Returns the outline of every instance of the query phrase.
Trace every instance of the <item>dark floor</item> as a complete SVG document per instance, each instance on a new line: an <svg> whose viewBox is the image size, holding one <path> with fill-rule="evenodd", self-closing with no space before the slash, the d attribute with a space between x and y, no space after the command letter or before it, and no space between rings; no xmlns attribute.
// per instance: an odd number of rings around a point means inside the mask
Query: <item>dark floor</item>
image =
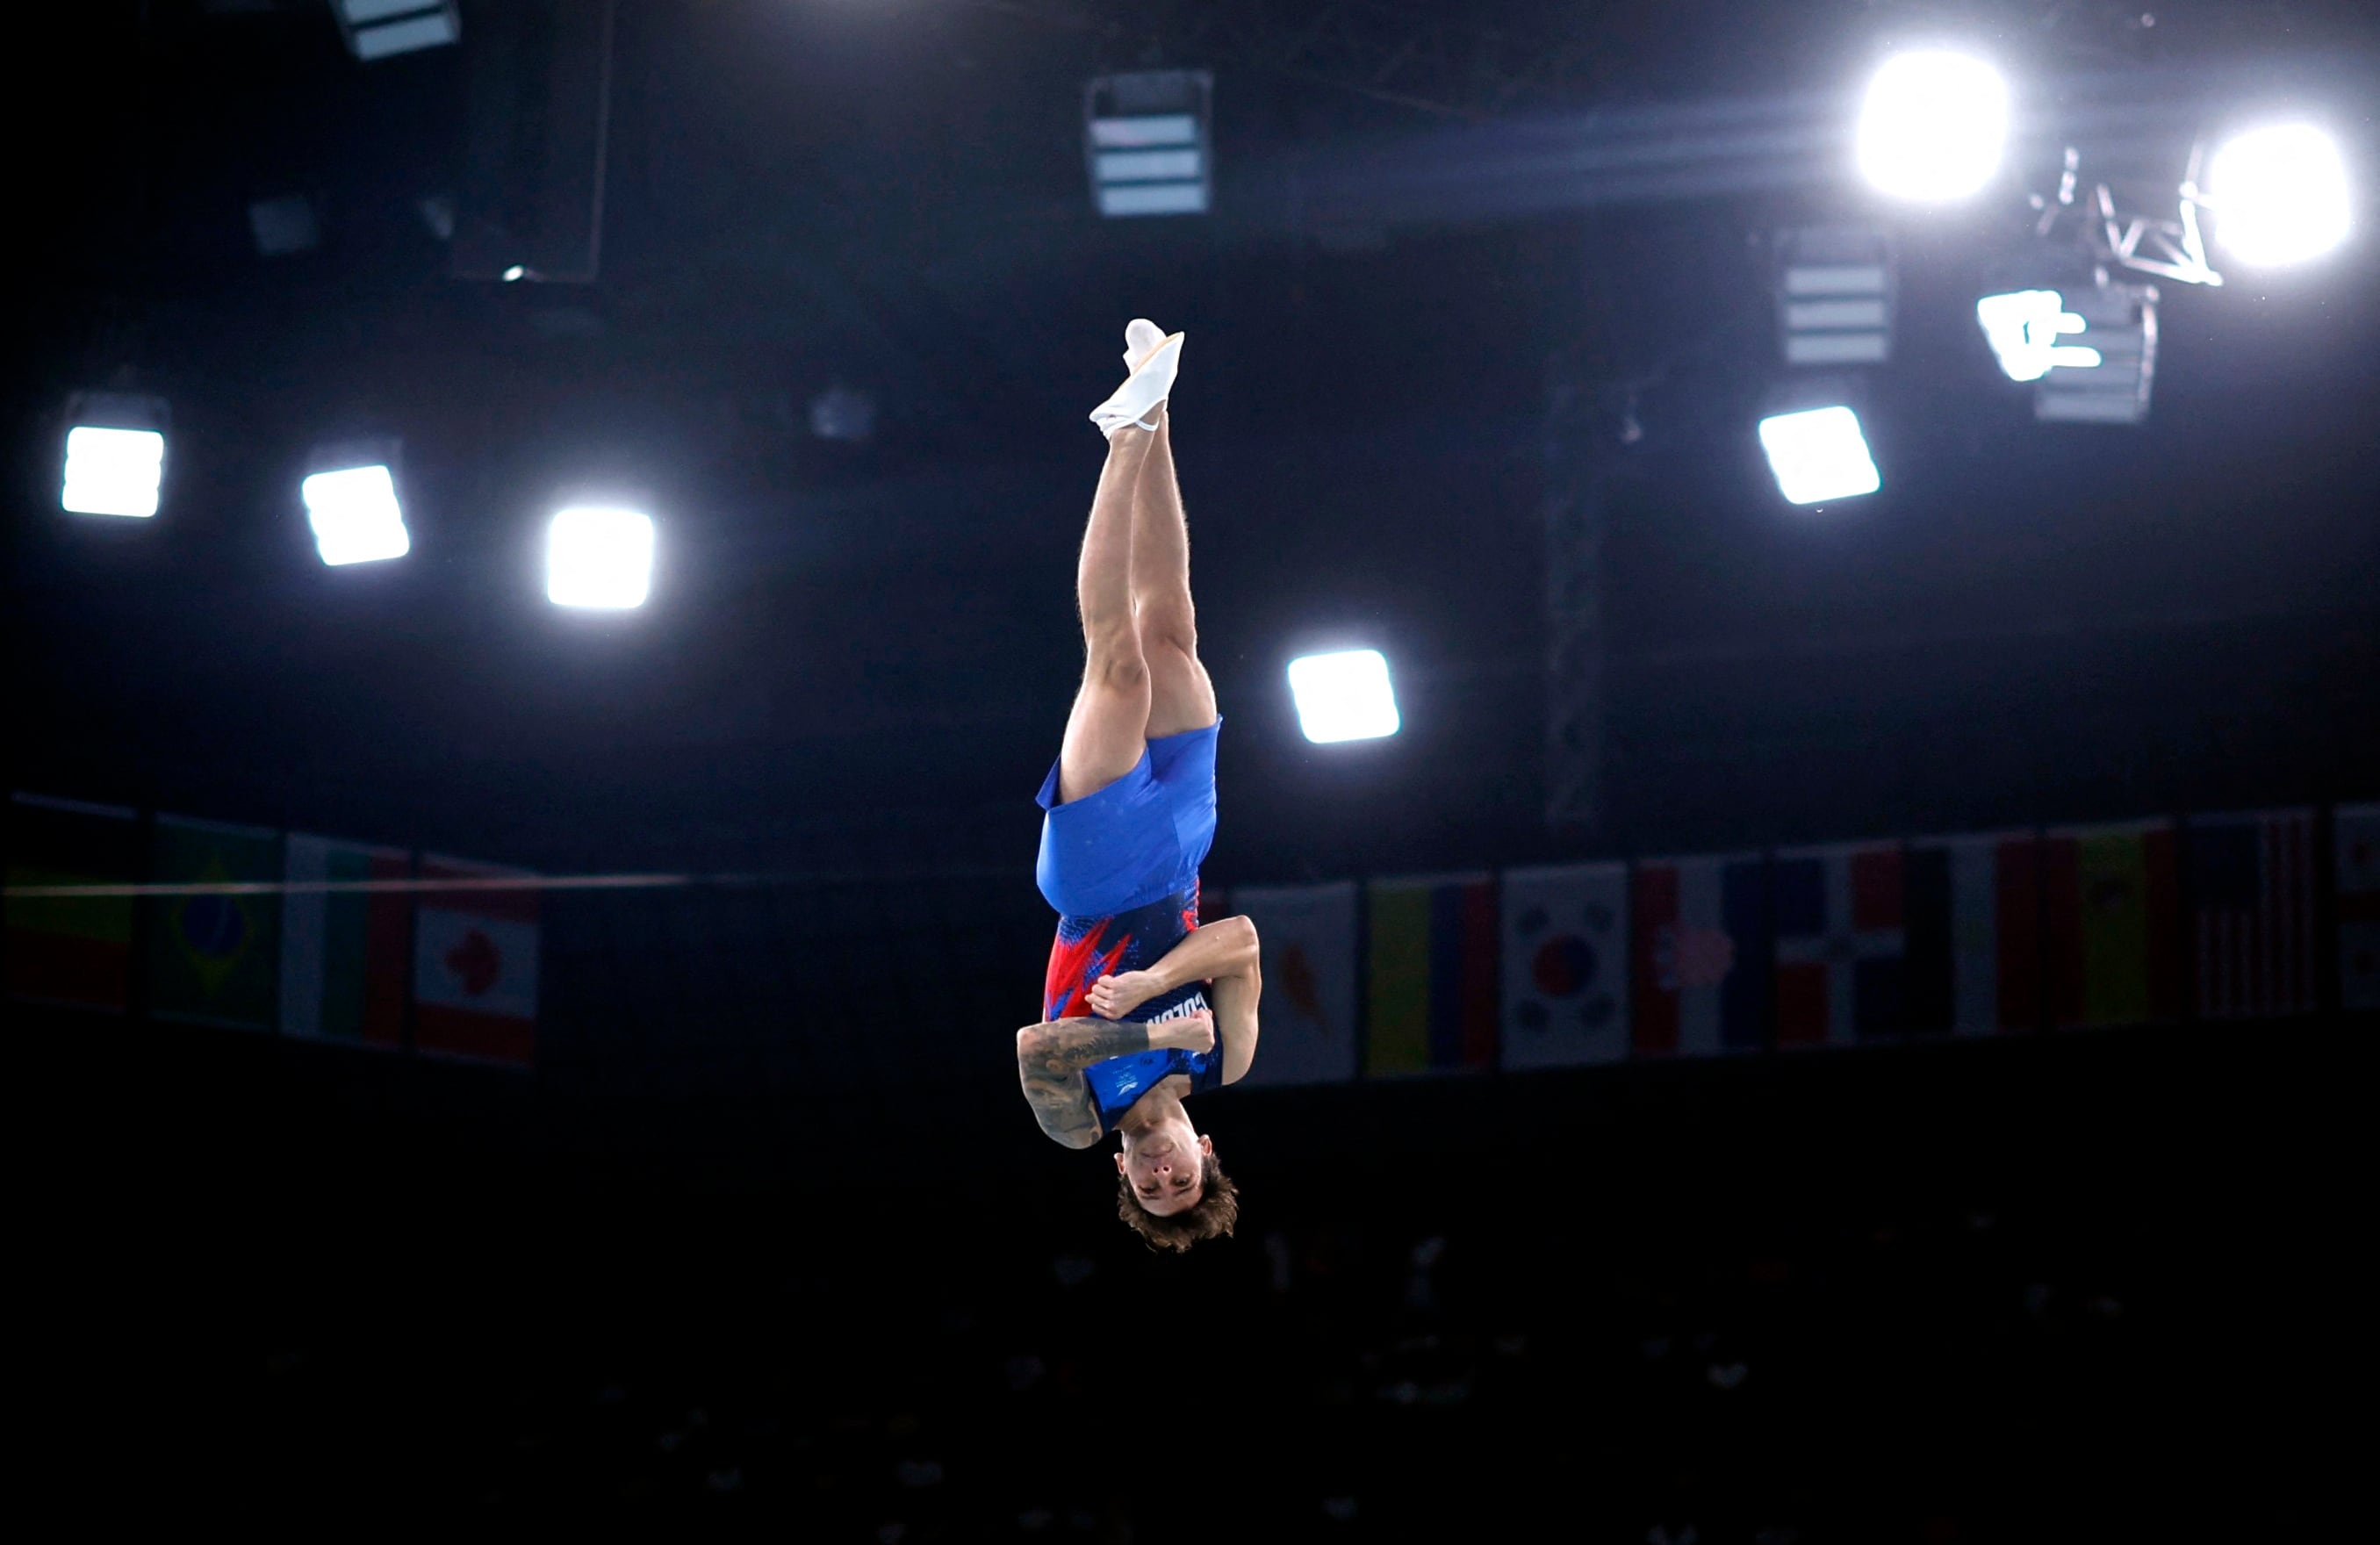
<svg viewBox="0 0 2380 1545"><path fill-rule="evenodd" d="M802 1110L544 1110L535 1087L431 1069L359 1080L267 1043L150 1040L122 1027L44 1054L51 1092L21 1102L34 1246L16 1257L44 1306L29 1339L56 1460L33 1478L108 1509L166 1503L333 1530L402 1514L692 1525L734 1518L818 1539L2036 1539L2178 1537L2213 1515L2286 1517L2324 1454L2292 1401L2353 1365L2332 1293L2353 1051L2340 1024L2178 1030L1216 1101L1208 1125L1247 1198L1237 1239L1158 1259L1111 1220L1097 1158L1034 1148L1029 1127L953 1109L870 1148L804 1134Z"/></svg>

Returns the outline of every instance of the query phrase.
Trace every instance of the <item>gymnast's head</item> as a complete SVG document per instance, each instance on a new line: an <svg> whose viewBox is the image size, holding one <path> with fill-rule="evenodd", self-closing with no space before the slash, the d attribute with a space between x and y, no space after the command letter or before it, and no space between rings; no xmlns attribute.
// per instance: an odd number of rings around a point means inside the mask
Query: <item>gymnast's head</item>
<svg viewBox="0 0 2380 1545"><path fill-rule="evenodd" d="M1217 1163L1211 1139L1196 1133L1178 1106L1175 1113L1140 1129L1124 1128L1122 1150L1117 1155L1119 1216L1154 1249L1181 1252L1201 1240L1232 1235L1239 1208L1235 1187Z"/></svg>

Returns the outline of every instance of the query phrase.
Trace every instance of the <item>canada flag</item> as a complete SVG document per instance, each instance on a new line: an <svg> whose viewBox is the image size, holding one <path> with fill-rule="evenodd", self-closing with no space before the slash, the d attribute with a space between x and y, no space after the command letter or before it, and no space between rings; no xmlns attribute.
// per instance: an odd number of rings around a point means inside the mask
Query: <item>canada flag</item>
<svg viewBox="0 0 2380 1545"><path fill-rule="evenodd" d="M534 887L487 883L525 879L523 871L449 858L424 857L419 872L426 881L456 880L473 883L452 891L426 889L420 894L416 920L415 992L417 1049L423 1052L529 1066L533 1063L538 996L540 894Z"/></svg>

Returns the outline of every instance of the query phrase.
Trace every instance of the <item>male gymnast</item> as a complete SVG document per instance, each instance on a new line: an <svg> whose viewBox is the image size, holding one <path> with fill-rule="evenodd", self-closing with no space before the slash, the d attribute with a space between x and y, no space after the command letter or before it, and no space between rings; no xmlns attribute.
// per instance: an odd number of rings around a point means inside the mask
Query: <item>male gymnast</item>
<svg viewBox="0 0 2380 1545"><path fill-rule="evenodd" d="M1184 1098L1242 1078L1256 1054L1260 983L1256 931L1245 917L1198 925L1198 870L1215 834L1215 747L1220 723L1212 685L1197 656L1184 517L1175 477L1166 408L1184 341L1137 319L1126 328L1128 380L1090 416L1110 442L1079 559L1077 589L1087 661L1057 760L1037 797L1045 813L1036 879L1060 918L1045 982L1044 1021L1016 1033L1021 1087L1044 1133L1065 1147L1087 1148L1118 1132L1119 1215L1154 1247L1175 1250L1232 1231L1237 1193L1185 1112Z"/></svg>

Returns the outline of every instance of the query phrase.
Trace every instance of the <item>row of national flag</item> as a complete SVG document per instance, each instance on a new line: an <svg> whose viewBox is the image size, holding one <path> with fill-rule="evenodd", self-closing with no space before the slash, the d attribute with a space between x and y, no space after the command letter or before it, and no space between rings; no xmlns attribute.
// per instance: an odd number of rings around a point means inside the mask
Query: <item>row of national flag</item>
<svg viewBox="0 0 2380 1545"><path fill-rule="evenodd" d="M140 1006L151 1018L524 1066L534 1063L539 959L539 903L536 890L414 888L419 881L488 879L519 871L384 847L164 814L147 821L129 809L16 793L6 807L6 985L10 999L120 1015ZM43 894L56 887L164 887L155 894Z"/></svg>
<svg viewBox="0 0 2380 1545"><path fill-rule="evenodd" d="M1493 1067L1513 1069L2063 1028L2309 1015L2323 1007L2380 1012L2380 804L2317 810L2299 809L1728 854L1231 892L1231 906L1255 919L1264 943L1264 1046L1250 1081L1282 1085Z"/></svg>

